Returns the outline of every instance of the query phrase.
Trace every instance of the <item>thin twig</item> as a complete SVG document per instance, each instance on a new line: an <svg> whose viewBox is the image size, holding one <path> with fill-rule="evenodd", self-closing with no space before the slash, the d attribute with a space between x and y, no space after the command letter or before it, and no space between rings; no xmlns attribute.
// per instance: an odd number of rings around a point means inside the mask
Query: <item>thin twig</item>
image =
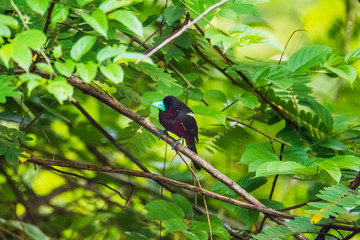
<svg viewBox="0 0 360 240"><path fill-rule="evenodd" d="M1 226L0 225L0 230L7 233L8 234L16 238L17 239L21 240L25 240L25 239L17 235L6 229Z"/></svg>
<svg viewBox="0 0 360 240"><path fill-rule="evenodd" d="M46 36L49 27L52 13L53 10L56 2L58 2L58 0L53 0L55 1L52 1L49 8L48 8L46 21L45 24L44 29L43 31Z"/></svg>
<svg viewBox="0 0 360 240"><path fill-rule="evenodd" d="M90 178L88 178L84 176L77 174L60 170L50 166L48 166L48 168L54 171L64 174L79 178L84 179L87 181L101 185L102 185L109 189L113 191L117 194L123 199L126 200L126 198L122 196L122 194L120 192L106 184Z"/></svg>
<svg viewBox="0 0 360 240"><path fill-rule="evenodd" d="M137 64L145 59L150 57L156 52L164 46L179 36L196 23L201 19L208 13L212 10L220 6L228 1L229 0L223 0L211 6L201 14L195 19L187 24L180 30L168 38L156 47L153 49L147 54L135 62Z"/></svg>

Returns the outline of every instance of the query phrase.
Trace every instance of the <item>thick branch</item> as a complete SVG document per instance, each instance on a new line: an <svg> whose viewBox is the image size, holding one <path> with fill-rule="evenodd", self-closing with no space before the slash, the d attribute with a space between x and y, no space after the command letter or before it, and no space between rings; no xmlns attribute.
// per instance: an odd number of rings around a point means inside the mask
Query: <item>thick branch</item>
<svg viewBox="0 0 360 240"><path fill-rule="evenodd" d="M123 174L137 177L146 178L161 182L185 189L198 193L202 194L211 198L225 202L241 207L258 211L267 214L274 216L279 217L290 219L294 219L294 216L271 209L264 207L259 207L252 204L247 203L225 196L209 191L205 189L171 179L152 173L144 172L123 168L108 166L99 166L87 164L84 164L72 161L68 161L54 160L32 156L28 161L35 164L45 166L56 166L87 170L101 172L106 172Z"/></svg>

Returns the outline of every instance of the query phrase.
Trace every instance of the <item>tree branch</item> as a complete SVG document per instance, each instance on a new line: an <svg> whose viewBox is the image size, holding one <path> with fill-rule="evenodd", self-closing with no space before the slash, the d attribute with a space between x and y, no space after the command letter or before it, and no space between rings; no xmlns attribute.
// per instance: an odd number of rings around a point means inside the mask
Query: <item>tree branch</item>
<svg viewBox="0 0 360 240"><path fill-rule="evenodd" d="M87 170L91 171L104 172L123 174L137 177L146 178L169 184L178 187L189 190L193 192L199 193L217 200L229 203L237 206L257 211L274 216L289 219L294 219L295 216L280 212L269 208L258 206L240 201L235 199L212 192L202 188L178 181L164 177L160 176L161 175L151 173L138 171L129 169L109 166L100 166L80 163L72 161L67 161L55 160L31 156L31 158L27 161L35 164L48 167L49 166L55 166Z"/></svg>

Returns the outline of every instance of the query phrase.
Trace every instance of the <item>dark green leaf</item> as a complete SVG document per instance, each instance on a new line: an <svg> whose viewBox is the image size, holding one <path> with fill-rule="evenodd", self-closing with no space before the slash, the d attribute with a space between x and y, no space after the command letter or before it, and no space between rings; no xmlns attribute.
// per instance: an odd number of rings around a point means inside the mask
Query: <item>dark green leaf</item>
<svg viewBox="0 0 360 240"><path fill-rule="evenodd" d="M218 90L210 90L206 92L206 95L211 98L216 99L218 101L223 102L221 103L226 103L227 101L227 99L225 95L222 91Z"/></svg>
<svg viewBox="0 0 360 240"><path fill-rule="evenodd" d="M165 22L170 26L172 25L183 16L184 12L184 9L182 7L176 6L171 6L167 8L166 7L163 14Z"/></svg>
<svg viewBox="0 0 360 240"><path fill-rule="evenodd" d="M180 194L173 194L172 197L174 202L180 207L181 207L184 212L186 217L193 217L194 215L194 213L192 205L189 201L189 200L185 198L185 197Z"/></svg>
<svg viewBox="0 0 360 240"><path fill-rule="evenodd" d="M307 99L303 100L302 100L298 103L307 106L315 112L326 125L329 129L332 129L333 127L333 120L330 112L322 105L313 100Z"/></svg>
<svg viewBox="0 0 360 240"><path fill-rule="evenodd" d="M64 120L65 121L69 123L71 123L71 121L63 115L54 109L50 107L43 104L40 105L48 112L59 118Z"/></svg>
<svg viewBox="0 0 360 240"><path fill-rule="evenodd" d="M186 225L185 224L182 219L173 218L175 219L170 219L165 222L165 231L168 232L183 231L187 229Z"/></svg>
<svg viewBox="0 0 360 240"><path fill-rule="evenodd" d="M145 217L151 220L163 220L178 219L182 220L185 215L183 211L179 206L174 203L163 200L154 200L146 205L145 208L148 211Z"/></svg>

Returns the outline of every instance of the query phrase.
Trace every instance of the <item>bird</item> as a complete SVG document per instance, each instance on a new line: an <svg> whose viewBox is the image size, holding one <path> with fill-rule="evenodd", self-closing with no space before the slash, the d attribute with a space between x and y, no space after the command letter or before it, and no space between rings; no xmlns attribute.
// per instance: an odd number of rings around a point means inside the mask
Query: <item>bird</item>
<svg viewBox="0 0 360 240"><path fill-rule="evenodd" d="M197 153L196 145L194 144L198 143L198 128L195 116L191 109L177 98L173 96L167 96L161 101L152 103L152 105L159 109L159 122L166 130L162 131L160 137L168 131L175 134L180 138L172 145L173 149L182 139L186 139L185 140L187 147L195 153ZM201 170L200 166L194 162L193 163L197 170Z"/></svg>

